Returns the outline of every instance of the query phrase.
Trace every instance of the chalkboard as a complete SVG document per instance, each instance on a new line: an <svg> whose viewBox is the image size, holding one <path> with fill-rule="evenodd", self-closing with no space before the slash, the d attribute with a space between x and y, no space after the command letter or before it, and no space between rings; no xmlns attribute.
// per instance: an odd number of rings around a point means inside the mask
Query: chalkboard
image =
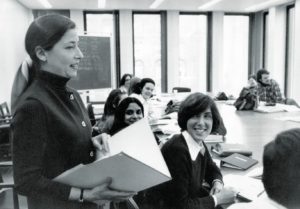
<svg viewBox="0 0 300 209"><path fill-rule="evenodd" d="M79 47L83 53L84 57L80 62L77 77L70 80L69 85L77 90L92 89L106 88L111 87L111 58L110 37L83 36L79 36Z"/></svg>

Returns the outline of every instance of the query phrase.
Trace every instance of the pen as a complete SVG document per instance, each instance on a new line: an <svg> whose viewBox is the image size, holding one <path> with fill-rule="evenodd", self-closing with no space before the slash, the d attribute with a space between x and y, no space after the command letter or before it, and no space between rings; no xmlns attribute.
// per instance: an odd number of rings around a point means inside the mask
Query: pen
<svg viewBox="0 0 300 209"><path fill-rule="evenodd" d="M264 190L258 194L257 197L259 197L266 191Z"/></svg>

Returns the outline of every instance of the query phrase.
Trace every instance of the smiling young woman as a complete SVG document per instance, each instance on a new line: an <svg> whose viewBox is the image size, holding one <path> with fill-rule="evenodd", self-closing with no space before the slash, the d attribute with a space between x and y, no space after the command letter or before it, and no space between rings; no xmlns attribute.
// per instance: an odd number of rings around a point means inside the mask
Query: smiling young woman
<svg viewBox="0 0 300 209"><path fill-rule="evenodd" d="M178 123L181 129L181 134L174 135L170 140L166 142L162 148L162 153L167 164L172 177L172 180L154 188L148 194L149 199L147 202L155 206L153 208L175 209L186 208L186 209L199 208L212 209L221 204L233 202L235 196L235 192L229 189L223 187L222 176L220 170L213 161L205 144L203 141L210 133L218 129L222 120L218 110L212 98L201 93L194 93L189 96L181 103L178 114ZM203 186L204 181L210 185L210 190Z"/></svg>

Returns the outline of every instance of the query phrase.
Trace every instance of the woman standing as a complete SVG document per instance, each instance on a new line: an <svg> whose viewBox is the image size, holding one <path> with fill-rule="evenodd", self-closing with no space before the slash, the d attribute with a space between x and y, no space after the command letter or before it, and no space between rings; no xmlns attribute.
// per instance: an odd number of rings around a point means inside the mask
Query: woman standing
<svg viewBox="0 0 300 209"><path fill-rule="evenodd" d="M68 18L58 15L46 15L38 18L30 25L25 38L25 44L26 50L33 62L36 72L35 79L22 95L17 105L12 124L13 144L13 163L15 187L18 193L27 196L28 209L60 209L99 208L94 202L101 202L126 199L133 195L132 193L113 190L109 188L111 180L109 179L101 185L88 189L77 188L53 181L55 177L67 170L81 163L86 164L95 160L96 151L103 152L107 151L106 139L105 135L91 137L92 129L85 107L78 93L67 86L67 82L72 78L76 77L79 63L83 56L78 46L79 39L75 27L75 23ZM104 149L100 150L100 143L103 143Z"/></svg>

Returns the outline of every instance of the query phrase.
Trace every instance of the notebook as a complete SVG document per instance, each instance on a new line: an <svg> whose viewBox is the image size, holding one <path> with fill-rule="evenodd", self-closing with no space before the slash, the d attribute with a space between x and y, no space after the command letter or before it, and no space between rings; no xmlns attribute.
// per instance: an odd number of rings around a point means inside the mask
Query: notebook
<svg viewBox="0 0 300 209"><path fill-rule="evenodd" d="M236 153L233 154L221 160L221 166L236 169L241 170L245 170L258 163L258 161L249 157Z"/></svg>
<svg viewBox="0 0 300 209"><path fill-rule="evenodd" d="M211 148L212 152L216 153L218 156L222 157L226 157L234 153L238 153L246 156L250 156L252 155L252 151L248 149L245 145L239 144L221 143L219 143L217 144Z"/></svg>

